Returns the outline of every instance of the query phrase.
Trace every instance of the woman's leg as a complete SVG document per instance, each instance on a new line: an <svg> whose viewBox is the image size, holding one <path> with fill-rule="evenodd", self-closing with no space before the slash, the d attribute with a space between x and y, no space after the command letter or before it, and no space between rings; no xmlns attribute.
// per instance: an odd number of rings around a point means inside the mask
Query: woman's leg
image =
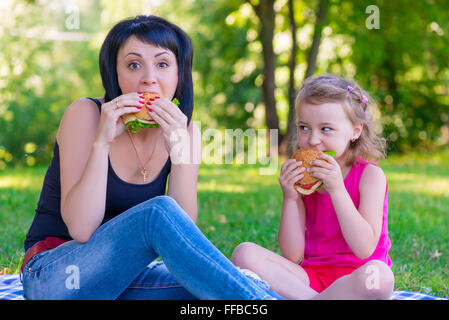
<svg viewBox="0 0 449 320"><path fill-rule="evenodd" d="M377 260L373 260L368 262L351 273L338 279L333 283L329 287L313 298L319 300L364 300L373 299L386 300L391 298L394 286L394 276L392 271L384 262Z"/></svg>
<svg viewBox="0 0 449 320"><path fill-rule="evenodd" d="M309 299L318 293L309 286L309 279L307 274L302 267L279 255L254 243L246 242L236 247L232 255L231 261L236 265L242 268L248 269L254 272L269 284L272 289L280 295L288 299L293 299L298 300Z"/></svg>
<svg viewBox="0 0 449 320"><path fill-rule="evenodd" d="M161 196L147 201L132 208L99 227L88 242L81 244L74 241L69 241L54 249L41 253L29 262L23 275L24 291L26 297L32 299L117 299L139 275L143 272L150 262L161 256L169 270L185 289L200 299L271 299L269 291L256 284L244 275L217 249L209 241L173 199L165 196Z"/></svg>
<svg viewBox="0 0 449 320"><path fill-rule="evenodd" d="M154 261L136 278L118 298L120 300L196 300L198 299L180 285L178 281L173 276L162 261Z"/></svg>

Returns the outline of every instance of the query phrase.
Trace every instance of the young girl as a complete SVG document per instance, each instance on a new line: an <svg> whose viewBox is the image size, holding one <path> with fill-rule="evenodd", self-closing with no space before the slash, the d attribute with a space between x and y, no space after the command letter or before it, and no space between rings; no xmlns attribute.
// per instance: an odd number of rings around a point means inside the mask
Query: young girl
<svg viewBox="0 0 449 320"><path fill-rule="evenodd" d="M312 162L312 168L308 169L311 175L323 181L323 187L311 195L300 196L293 186L302 177L305 169L294 159L287 160L282 166L279 180L283 193L283 203L278 238L282 256L252 243L242 243L235 250L231 258L234 264L253 271L270 284L271 288L282 296L291 299L389 299L393 290L394 278L388 253L390 246L387 227L387 183L381 167L364 159L371 158L377 160L383 158L386 142L374 134L367 106L368 101L367 94L354 82L332 75L326 74L306 79L296 98L298 148L311 148L322 151L336 151L335 158L323 153L318 160Z"/></svg>

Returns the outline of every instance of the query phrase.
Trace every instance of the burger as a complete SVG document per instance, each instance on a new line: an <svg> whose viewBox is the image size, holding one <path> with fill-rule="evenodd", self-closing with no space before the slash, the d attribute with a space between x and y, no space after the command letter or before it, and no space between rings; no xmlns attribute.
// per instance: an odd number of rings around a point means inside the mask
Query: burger
<svg viewBox="0 0 449 320"><path fill-rule="evenodd" d="M312 167L310 162L316 160L318 155L323 154L323 152L321 151L316 150L308 148L309 149L301 149L295 152L292 157L297 161L301 161L303 165L306 169L303 174L303 178L296 182L294 186L298 193L305 195L311 194L321 187L322 181L316 178L311 176L309 172L307 172L307 168ZM325 153L335 157L335 151L331 151L329 152L324 152ZM319 160L325 161L323 158Z"/></svg>
<svg viewBox="0 0 449 320"><path fill-rule="evenodd" d="M148 128L158 128L159 126L152 117L149 111L149 107L148 103L155 100L156 97L160 97L160 95L155 93L144 92L143 94L145 103L141 110L135 113L127 114L123 115L122 118L124 122L126 129L132 131L130 132L136 133L139 129ZM179 107L179 101L175 98L171 101Z"/></svg>

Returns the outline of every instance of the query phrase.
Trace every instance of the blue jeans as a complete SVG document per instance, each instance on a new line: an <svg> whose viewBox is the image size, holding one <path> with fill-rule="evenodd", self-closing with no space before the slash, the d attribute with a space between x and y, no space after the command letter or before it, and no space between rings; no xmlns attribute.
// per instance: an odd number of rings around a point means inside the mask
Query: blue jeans
<svg viewBox="0 0 449 320"><path fill-rule="evenodd" d="M65 243L53 249L35 255L27 264L21 276L25 299L217 299L248 300L282 298L270 290L264 281L257 280L240 272L201 232L190 218L172 198L165 196L160 196L139 204L100 226L86 243L81 244L73 240ZM164 263L153 262L159 255Z"/></svg>

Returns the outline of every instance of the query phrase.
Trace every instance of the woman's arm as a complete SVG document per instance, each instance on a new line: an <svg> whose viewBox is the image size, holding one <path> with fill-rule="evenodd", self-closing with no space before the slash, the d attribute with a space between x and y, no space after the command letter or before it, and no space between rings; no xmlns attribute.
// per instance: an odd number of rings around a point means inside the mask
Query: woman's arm
<svg viewBox="0 0 449 320"><path fill-rule="evenodd" d="M108 157L110 145L125 129L120 117L125 114L140 111L139 93L127 93L103 105L100 117L96 104L88 99L79 99L70 105L63 116L57 135L60 158L61 206L61 215L72 238L79 242L87 242L90 237L100 225L104 217L106 197L108 162ZM118 100L122 103L119 109Z"/></svg>
<svg viewBox="0 0 449 320"><path fill-rule="evenodd" d="M104 216L105 204L109 145L102 143L94 143L100 117L95 103L88 99L78 99L69 106L62 119L57 134L57 139L59 147L61 191L61 215L72 238L79 242L86 242L100 224Z"/></svg>
<svg viewBox="0 0 449 320"><path fill-rule="evenodd" d="M176 163L172 162L170 176L168 187L168 195L175 199L180 206L184 209L195 223L197 216L197 186L199 167L201 159L201 134L197 126L191 121L188 127L187 131L189 135L189 149L190 161L186 162Z"/></svg>

